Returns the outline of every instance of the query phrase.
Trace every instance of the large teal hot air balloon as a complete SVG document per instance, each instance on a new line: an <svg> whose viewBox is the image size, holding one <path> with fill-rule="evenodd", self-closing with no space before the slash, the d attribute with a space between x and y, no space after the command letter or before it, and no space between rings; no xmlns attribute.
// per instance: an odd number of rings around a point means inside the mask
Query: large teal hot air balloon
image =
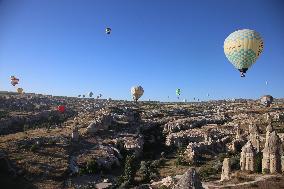
<svg viewBox="0 0 284 189"><path fill-rule="evenodd" d="M244 73L254 64L261 53L262 53L264 44L260 34L253 30L247 29L241 29L243 30L238 30L232 33L225 39L224 44L224 52L229 61L233 64L234 67L240 71L241 75L241 77L245 77Z"/></svg>

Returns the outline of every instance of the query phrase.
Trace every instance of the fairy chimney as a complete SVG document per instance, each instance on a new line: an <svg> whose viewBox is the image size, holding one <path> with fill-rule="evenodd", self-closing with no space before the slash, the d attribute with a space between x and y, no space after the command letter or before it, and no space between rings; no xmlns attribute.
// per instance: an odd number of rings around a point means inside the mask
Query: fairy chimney
<svg viewBox="0 0 284 189"><path fill-rule="evenodd" d="M250 171L254 172L255 170L255 160L256 152L251 142L252 141L248 141L242 148L241 154L240 163L241 170L246 171Z"/></svg>
<svg viewBox="0 0 284 189"><path fill-rule="evenodd" d="M224 158L223 162L222 171L221 177L221 181L229 180L230 178L231 170L230 163L230 159L228 158Z"/></svg>
<svg viewBox="0 0 284 189"><path fill-rule="evenodd" d="M272 174L281 172L281 156L280 152L281 148L281 142L279 137L275 131L273 131L266 140L265 146L262 152L263 152L262 167L262 172L265 173L272 173Z"/></svg>

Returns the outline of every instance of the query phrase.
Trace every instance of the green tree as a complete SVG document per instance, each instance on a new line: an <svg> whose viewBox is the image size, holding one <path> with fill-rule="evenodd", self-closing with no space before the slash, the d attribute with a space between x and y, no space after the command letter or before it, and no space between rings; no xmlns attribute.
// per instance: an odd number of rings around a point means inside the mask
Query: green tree
<svg viewBox="0 0 284 189"><path fill-rule="evenodd" d="M262 171L262 157L263 159L262 152L261 154L260 152L256 154L255 167L255 169L257 173L261 173Z"/></svg>
<svg viewBox="0 0 284 189"><path fill-rule="evenodd" d="M150 171L149 166L150 168L150 162L146 161L141 161L140 166L140 170L138 171L140 171L142 176L142 180L145 182L149 182L150 180Z"/></svg>
<svg viewBox="0 0 284 189"><path fill-rule="evenodd" d="M135 168L134 164L135 156L133 155L127 155L126 157L124 171L124 175L123 177L125 182L127 182L131 184L133 183L135 174Z"/></svg>

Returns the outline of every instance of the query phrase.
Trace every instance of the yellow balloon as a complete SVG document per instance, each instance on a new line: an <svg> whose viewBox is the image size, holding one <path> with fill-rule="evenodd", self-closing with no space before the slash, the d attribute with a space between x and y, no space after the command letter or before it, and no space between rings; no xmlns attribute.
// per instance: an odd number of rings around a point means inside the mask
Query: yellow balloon
<svg viewBox="0 0 284 189"><path fill-rule="evenodd" d="M259 33L253 30L247 29L241 29L243 30L238 30L232 33L225 39L224 44L224 52L229 61L240 71L245 73L247 69L251 67L256 61L258 57L259 57L263 50L264 45L263 40Z"/></svg>

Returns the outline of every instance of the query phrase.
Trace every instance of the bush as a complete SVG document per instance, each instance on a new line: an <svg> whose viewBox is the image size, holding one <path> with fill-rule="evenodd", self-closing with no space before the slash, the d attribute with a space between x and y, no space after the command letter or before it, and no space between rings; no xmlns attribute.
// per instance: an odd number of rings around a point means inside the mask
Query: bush
<svg viewBox="0 0 284 189"><path fill-rule="evenodd" d="M94 174L99 173L100 169L99 171L99 167L96 161L97 160L91 159L93 160L88 161L86 167L85 167L81 169L80 170L80 174Z"/></svg>
<svg viewBox="0 0 284 189"><path fill-rule="evenodd" d="M259 154L256 154L255 166L255 170L257 173L261 173L262 171L262 159L263 157L262 153L257 153Z"/></svg>
<svg viewBox="0 0 284 189"><path fill-rule="evenodd" d="M149 166L150 168L150 163L145 161L141 161L140 165L140 169L139 171L141 172L142 178L143 181L148 182L150 181L150 171Z"/></svg>
<svg viewBox="0 0 284 189"><path fill-rule="evenodd" d="M54 140L50 140L52 139L48 140L48 144L51 145L55 145L56 143L56 141Z"/></svg>
<svg viewBox="0 0 284 189"><path fill-rule="evenodd" d="M152 167L157 168L162 164L162 160L158 159L160 160L154 160L151 164Z"/></svg>
<svg viewBox="0 0 284 189"><path fill-rule="evenodd" d="M30 147L30 151L34 152L38 149L38 145L34 144Z"/></svg>
<svg viewBox="0 0 284 189"><path fill-rule="evenodd" d="M23 131L27 131L29 129L29 125L27 124L26 123L23 127Z"/></svg>
<svg viewBox="0 0 284 189"><path fill-rule="evenodd" d="M270 170L265 168L263 171L263 174L269 174L270 172Z"/></svg>
<svg viewBox="0 0 284 189"><path fill-rule="evenodd" d="M178 156L175 162L175 165L178 166L180 165L187 166L188 164L184 159L182 156Z"/></svg>
<svg viewBox="0 0 284 189"><path fill-rule="evenodd" d="M206 165L206 166L201 167L199 171L199 174L202 180L204 180L208 179L211 175L215 175L218 174L218 170L213 168L214 167L210 165Z"/></svg>
<svg viewBox="0 0 284 189"><path fill-rule="evenodd" d="M119 189L124 189L129 188L130 184L128 181L126 181L122 183L118 188Z"/></svg>
<svg viewBox="0 0 284 189"><path fill-rule="evenodd" d="M9 112L2 110L0 112L0 119L3 118L7 117L9 114Z"/></svg>
<svg viewBox="0 0 284 189"><path fill-rule="evenodd" d="M161 160L154 160L153 162L149 161L145 162L147 161L141 161L140 166L139 172L140 171L142 176L142 180L145 182L149 182L152 179L156 179L159 175L159 174L157 169L161 162L159 161Z"/></svg>
<svg viewBox="0 0 284 189"><path fill-rule="evenodd" d="M91 161L87 163L87 167L88 173L93 174L100 172L99 171L99 167L96 161L95 160L91 160Z"/></svg>
<svg viewBox="0 0 284 189"><path fill-rule="evenodd" d="M130 155L126 156L124 171L124 177L123 175L124 181L125 182L129 182L127 183L132 184L134 180L135 172L135 168L134 164L135 156L132 155L128 156Z"/></svg>
<svg viewBox="0 0 284 189"><path fill-rule="evenodd" d="M238 155L234 156L230 158L231 164L231 169L234 170L239 170L240 168L240 157L241 156Z"/></svg>

